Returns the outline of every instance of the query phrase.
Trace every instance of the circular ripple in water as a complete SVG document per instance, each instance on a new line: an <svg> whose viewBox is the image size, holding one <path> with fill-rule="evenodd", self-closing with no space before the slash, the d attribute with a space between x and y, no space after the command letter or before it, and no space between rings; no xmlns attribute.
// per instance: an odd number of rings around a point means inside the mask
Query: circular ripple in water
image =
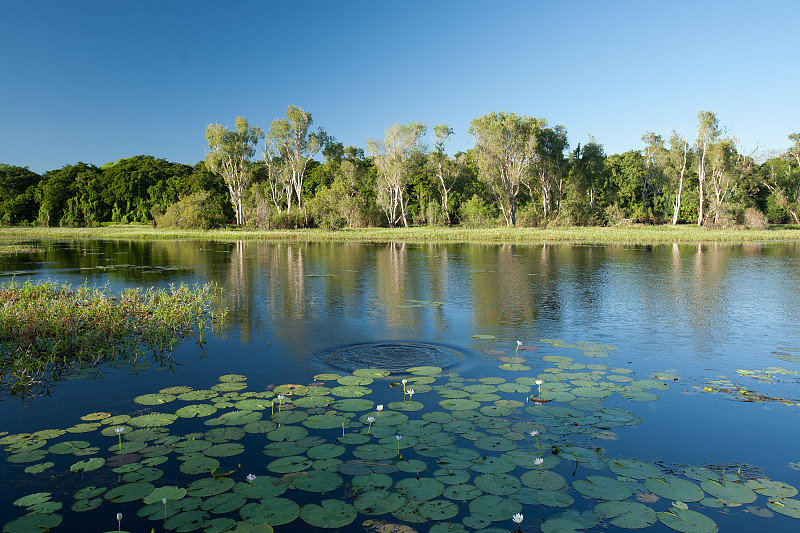
<svg viewBox="0 0 800 533"><path fill-rule="evenodd" d="M398 373L405 371L408 367L421 366L437 366L445 369L454 367L463 361L464 356L451 348L432 344L408 342L372 342L350 345L338 348L330 352L324 352L316 357L319 362L335 369L349 372L362 368L376 368Z"/></svg>

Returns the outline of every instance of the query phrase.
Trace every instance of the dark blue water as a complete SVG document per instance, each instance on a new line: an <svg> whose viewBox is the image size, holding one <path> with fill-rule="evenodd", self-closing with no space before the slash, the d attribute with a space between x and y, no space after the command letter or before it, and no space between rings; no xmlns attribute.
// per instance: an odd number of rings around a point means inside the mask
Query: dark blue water
<svg viewBox="0 0 800 533"><path fill-rule="evenodd" d="M648 402L630 401L615 393L603 401L605 406L619 406L641 417L641 424L612 429L613 439L585 437L581 446L603 446L606 457L644 460L669 473L688 465L742 470L738 482L764 477L800 487L800 473L788 464L797 461L798 406L769 400L778 397L798 402L798 362L774 357L800 345L800 246L794 244L591 246L378 245L74 241L44 243L42 252L0 258L0 274L4 280L52 280L120 288L215 282L223 287L231 325L201 348L190 339L177 348L172 368L101 368L97 377L57 382L48 395L23 402L10 397L0 401L0 432L18 433L70 426L92 411L131 412L141 408L131 398L175 385L204 389L215 385L219 376L232 373L247 375L248 391L262 391L284 383L312 383L316 374L374 366L429 364L456 371L463 378L536 376L553 366L544 355L568 355L578 364L630 369L636 379L650 379L654 373L669 373L667 390L651 390L658 398ZM61 471L32 475L23 472L25 465L7 463L0 467L2 523L25 514L25 509L10 503L25 494L80 485L79 476ZM718 509L691 502L689 509L711 517L723 531L793 531L800 523L777 512L771 519L758 516L749 507L765 507L768 497L760 494L755 502ZM59 531L116 530L115 509L125 507L123 529L142 531L166 525L135 517L138 505L105 503L95 511L72 514L66 497ZM524 532L570 509L523 504ZM517 341L540 350L522 353L530 371L510 372L498 369L498 356L514 356ZM604 357L586 357L580 349L554 347L542 338L614 346ZM573 479L574 462L564 461L556 470L570 482L591 475L617 476L579 466ZM590 511L596 503L566 486L580 512ZM397 389L375 381L376 401L390 401ZM584 523L587 531L615 529L608 517ZM736 371L770 368L770 381L759 381ZM436 520L414 525L390 516L390 522L427 532ZM434 390L420 396L430 412L441 399ZM758 391L766 401L744 402L739 389ZM277 531L291 531L309 528L300 518ZM375 517L359 515L348 530L363 531L362 522ZM254 452L265 475L262 436ZM508 520L487 526L511 532L516 526ZM462 501L460 515L445 522L457 524L470 513ZM670 509L670 499L650 504L657 512ZM314 499L293 491L301 505ZM649 530L669 531L657 521ZM113 486L113 475L101 479Z"/></svg>

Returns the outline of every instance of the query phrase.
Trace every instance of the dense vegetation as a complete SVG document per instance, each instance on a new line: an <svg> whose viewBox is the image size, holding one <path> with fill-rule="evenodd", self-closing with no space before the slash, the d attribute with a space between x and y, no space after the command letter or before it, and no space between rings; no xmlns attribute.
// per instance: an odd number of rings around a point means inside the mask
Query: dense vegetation
<svg viewBox="0 0 800 533"><path fill-rule="evenodd" d="M735 138L726 135L714 113L700 112L696 137L692 142L673 131L668 140L650 131L642 136L645 148L608 156L595 138L571 148L564 126L550 126L544 119L495 112L474 119L470 130L476 146L452 157L445 152L453 130L446 124L434 126L431 148L423 142L428 128L420 123L390 125L383 140L367 140L367 150L341 144L321 129L313 132L311 114L291 105L285 118L273 121L266 133L240 116L233 131L214 123L205 130L209 148L207 159L192 166L140 154L98 167L80 162L39 175L23 167L0 163L0 225L93 226L109 222L135 222L204 229L230 224L246 228L288 229L314 226L327 229L418 225L484 227L499 225L534 227L615 225L636 221L648 224L685 223L722 227L742 226L763 227L770 223L800 223L800 134L788 135L794 145L785 153L761 158L745 151Z"/></svg>

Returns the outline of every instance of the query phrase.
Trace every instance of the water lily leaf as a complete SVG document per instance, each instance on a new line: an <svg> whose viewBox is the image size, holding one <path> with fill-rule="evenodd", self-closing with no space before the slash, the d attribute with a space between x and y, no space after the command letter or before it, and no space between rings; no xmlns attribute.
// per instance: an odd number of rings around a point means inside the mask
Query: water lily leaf
<svg viewBox="0 0 800 533"><path fill-rule="evenodd" d="M498 452L503 452L513 450L517 448L517 444L515 442L500 436L491 435L489 436L481 437L475 441L475 446L480 449Z"/></svg>
<svg viewBox="0 0 800 533"><path fill-rule="evenodd" d="M371 410L375 405L374 401L363 398L346 398L348 399L339 400L331 404L331 408L341 411L347 411L354 412Z"/></svg>
<svg viewBox="0 0 800 533"><path fill-rule="evenodd" d="M597 387L578 387L571 390L571 393L577 396L589 398L602 398L610 396L611 392L603 388Z"/></svg>
<svg viewBox="0 0 800 533"><path fill-rule="evenodd" d="M406 498L396 492L380 489L374 489L359 493L354 502L355 509L360 513L367 515L378 515L392 513L400 509L406 503Z"/></svg>
<svg viewBox="0 0 800 533"><path fill-rule="evenodd" d="M526 472L520 477L520 481L527 486L535 489L553 491L561 489L566 483L565 478L559 474L545 469L537 469Z"/></svg>
<svg viewBox="0 0 800 533"><path fill-rule="evenodd" d="M344 436L337 437L337 442L354 445L366 443L370 440L370 436L363 434L349 433Z"/></svg>
<svg viewBox="0 0 800 533"><path fill-rule="evenodd" d="M714 521L702 514L688 509L679 509L674 507L667 512L657 512L658 519L666 526L683 533L717 533L718 527Z"/></svg>
<svg viewBox="0 0 800 533"><path fill-rule="evenodd" d="M54 466L54 462L47 462L43 463L40 463L28 466L24 469L26 473L35 474L41 473L50 468Z"/></svg>
<svg viewBox="0 0 800 533"><path fill-rule="evenodd" d="M154 520L162 520L176 515L181 512L193 510L198 508L202 502L202 499L195 497L185 497L179 500L168 500L166 506L159 500L156 502L148 504L141 508L137 512L137 516Z"/></svg>
<svg viewBox="0 0 800 533"><path fill-rule="evenodd" d="M577 480L573 483L573 487L585 497L589 499L595 499L607 501L612 500L623 500L631 496L631 489L626 485L614 479L603 476L588 476L586 480Z"/></svg>
<svg viewBox="0 0 800 533"><path fill-rule="evenodd" d="M190 532L201 528L206 521L210 518L207 512L199 510L193 510L189 511L185 511L168 518L164 523L164 528L170 530L175 530L179 532Z"/></svg>
<svg viewBox="0 0 800 533"><path fill-rule="evenodd" d="M767 506L772 510L781 514L794 518L800 518L800 501L789 498L770 498L767 502Z"/></svg>
<svg viewBox="0 0 800 533"><path fill-rule="evenodd" d="M80 417L81 420L88 421L98 421L112 416L111 413L105 412L94 412Z"/></svg>
<svg viewBox="0 0 800 533"><path fill-rule="evenodd" d="M230 383L220 383L211 387L211 391L222 392L232 392L242 390L248 386L244 383L236 383L232 382Z"/></svg>
<svg viewBox="0 0 800 533"><path fill-rule="evenodd" d="M219 461L213 458L203 456L199 456L190 459L182 463L180 467L181 472L192 475L195 474L208 474L215 468L219 467L220 465Z"/></svg>
<svg viewBox="0 0 800 533"><path fill-rule="evenodd" d="M352 372L352 375L357 376L371 377L377 379L386 377L390 375L390 371L381 369L357 369Z"/></svg>
<svg viewBox="0 0 800 533"><path fill-rule="evenodd" d="M711 480L701 481L701 488L710 495L725 501L741 504L746 504L754 502L757 496L754 491L743 484L730 481L724 481L721 483Z"/></svg>
<svg viewBox="0 0 800 533"><path fill-rule="evenodd" d="M545 490L523 487L516 493L511 495L511 498L528 505L535 504L539 504L551 507L562 508L573 506L574 499L566 493L554 490Z"/></svg>
<svg viewBox="0 0 800 533"><path fill-rule="evenodd" d="M49 501L53 495L49 492L40 492L38 493L33 493L19 498L13 502L13 505L24 507L28 507Z"/></svg>
<svg viewBox="0 0 800 533"><path fill-rule="evenodd" d="M187 493L187 489L181 487L171 486L163 486L155 489L142 500L146 504L156 503L162 501L162 498L166 498L169 501L176 501L182 499Z"/></svg>
<svg viewBox="0 0 800 533"><path fill-rule="evenodd" d="M666 499L675 500L686 502L694 502L702 500L704 496L703 490L695 484L687 480L671 475L667 475L660 478L647 479L644 483L645 487L651 492Z"/></svg>
<svg viewBox="0 0 800 533"><path fill-rule="evenodd" d="M531 367L527 365L518 363L504 363L500 365L499 364L498 368L509 371L527 371L531 369Z"/></svg>
<svg viewBox="0 0 800 533"><path fill-rule="evenodd" d="M184 401L201 401L210 399L218 397L219 395L218 391L206 390L196 390L188 392L178 395L178 399Z"/></svg>
<svg viewBox="0 0 800 533"><path fill-rule="evenodd" d="M393 402L389 403L387 407L395 411L403 411L407 412L418 411L424 408L424 406L421 402L408 400L408 401L397 402Z"/></svg>
<svg viewBox="0 0 800 533"><path fill-rule="evenodd" d="M790 498L796 495L798 492L796 488L783 482L770 480L765 478L760 478L755 480L751 480L745 483L745 485L753 490L757 493L773 498Z"/></svg>
<svg viewBox="0 0 800 533"><path fill-rule="evenodd" d="M72 433L86 433L91 432L96 430L100 427L100 423L80 423L66 429L67 432Z"/></svg>
<svg viewBox="0 0 800 533"><path fill-rule="evenodd" d="M143 405L148 405L148 406L164 404L175 400L177 398L173 395L169 394L153 393L155 394L147 394L139 396L134 398L134 402Z"/></svg>
<svg viewBox="0 0 800 533"><path fill-rule="evenodd" d="M201 498L220 494L229 490L235 485L234 480L228 477L213 477L196 480L188 486L187 491L190 496L201 497Z"/></svg>
<svg viewBox="0 0 800 533"><path fill-rule="evenodd" d="M512 410L508 408L495 405L485 406L480 408L480 412L486 416L495 417L507 417L512 414Z"/></svg>
<svg viewBox="0 0 800 533"><path fill-rule="evenodd" d="M98 457L94 457L88 460L76 462L70 466L70 472L88 472L99 468L105 465L105 459Z"/></svg>
<svg viewBox="0 0 800 533"><path fill-rule="evenodd" d="M44 514L34 513L23 516L5 524L3 528L3 533L27 533L47 531L58 526L62 521L62 517L57 514Z"/></svg>
<svg viewBox="0 0 800 533"><path fill-rule="evenodd" d="M309 416L306 412L298 410L292 410L288 411L284 411L279 413L275 413L272 417L272 421L280 425L292 424L306 420ZM257 415L261 413L253 413Z"/></svg>
<svg viewBox="0 0 800 533"><path fill-rule="evenodd" d="M621 476L634 479L640 479L644 480L650 478L661 478L662 472L652 464L636 460L631 460L619 459L617 460L609 460L608 464L611 471Z"/></svg>
<svg viewBox="0 0 800 533"><path fill-rule="evenodd" d="M580 522L572 519L564 518L560 518L551 518L542 523L541 526L542 533L572 533L580 531L584 529L584 525Z"/></svg>
<svg viewBox="0 0 800 533"><path fill-rule="evenodd" d="M429 376L436 375L442 373L443 369L439 367L435 366L417 366L415 367L411 367L407 369L408 373L419 376Z"/></svg>
<svg viewBox="0 0 800 533"><path fill-rule="evenodd" d="M395 426L404 423L410 418L403 413L395 411L381 411L383 412L376 413L372 415L368 413L361 416L358 420L363 424L368 424L367 417L370 416L374 416L375 420L373 423L373 429L377 426Z"/></svg>
<svg viewBox="0 0 800 533"><path fill-rule="evenodd" d="M340 475L332 472L317 470L311 470L300 475L293 477L291 483L295 488L310 492L328 492L334 490L342 485L343 481Z"/></svg>
<svg viewBox="0 0 800 533"><path fill-rule="evenodd" d="M279 442L284 441L296 441L304 438L308 435L308 431L305 428L297 426L283 426L267 433L266 437L273 441ZM311 417L303 422L304 424L314 417Z"/></svg>
<svg viewBox="0 0 800 533"><path fill-rule="evenodd" d="M348 427L350 424L350 419L344 416L328 414L322 415L314 415L307 418L301 423L305 426L312 429L330 429L341 428L343 423Z"/></svg>
<svg viewBox="0 0 800 533"><path fill-rule="evenodd" d="M203 524L203 533L223 533L232 530L236 523L236 521L230 518L213 518L215 519L206 520Z"/></svg>
<svg viewBox="0 0 800 533"><path fill-rule="evenodd" d="M375 461L392 458L398 455L397 447L388 446L379 444L364 444L354 449L352 453L356 457L367 460Z"/></svg>
<svg viewBox="0 0 800 533"><path fill-rule="evenodd" d="M441 495L444 491L445 485L436 479L430 478L407 478L399 481L395 485L395 490L407 498L419 501L431 500Z"/></svg>
<svg viewBox="0 0 800 533"><path fill-rule="evenodd" d="M230 492L223 493L213 496L203 501L201 505L201 509L217 514L223 514L231 512L241 508L246 502L245 498L238 494Z"/></svg>
<svg viewBox="0 0 800 533"><path fill-rule="evenodd" d="M514 470L515 465L503 458L491 456L486 456L475 459L470 463L469 468L477 472L484 473L505 473Z"/></svg>
<svg viewBox="0 0 800 533"><path fill-rule="evenodd" d="M339 465L338 470L340 473L353 476L362 475L372 473L390 473L398 471L392 462L369 462L369 463L362 461L345 461Z"/></svg>
<svg viewBox="0 0 800 533"><path fill-rule="evenodd" d="M480 402L474 400L463 398L448 398L450 399L443 400L439 402L439 405L446 409L455 411L458 410L470 410L479 408L481 406Z"/></svg>
<svg viewBox="0 0 800 533"><path fill-rule="evenodd" d="M208 426L220 425L235 426L239 426L262 419L263 414L257 411L247 411L237 410L235 411L227 412L216 418L206 420L204 424ZM280 414L279 412L276 416Z"/></svg>
<svg viewBox="0 0 800 533"><path fill-rule="evenodd" d="M335 396L350 398L356 398L368 395L373 391L367 387L361 386L353 385L351 386L338 386L331 389L331 394Z"/></svg>
<svg viewBox="0 0 800 533"><path fill-rule="evenodd" d="M442 468L434 472L434 478L448 485L457 485L466 483L472 477L468 471L461 469Z"/></svg>
<svg viewBox="0 0 800 533"><path fill-rule="evenodd" d="M215 444L204 450L204 455L211 457L229 457L243 453L245 449L244 445L239 443L227 442L225 443Z"/></svg>
<svg viewBox="0 0 800 533"><path fill-rule="evenodd" d="M639 502L625 501L610 501L599 503L593 510L607 519L611 519L611 524L615 526L627 529L638 529L648 527L654 524L658 521L658 517L653 509Z"/></svg>
<svg viewBox="0 0 800 533"><path fill-rule="evenodd" d="M484 492L497 495L509 495L518 491L521 487L520 480L513 476L508 474L487 473L476 477L474 481L475 486Z"/></svg>
<svg viewBox="0 0 800 533"><path fill-rule="evenodd" d="M494 335L486 334L480 334L476 335L471 336L473 339L482 340L491 340L495 338L495 336Z"/></svg>
<svg viewBox="0 0 800 533"><path fill-rule="evenodd" d="M309 504L303 506L300 512L300 517L308 524L316 527L325 528L340 528L350 524L354 521L357 515L356 509L351 505L339 500L328 499L322 501L321 505Z"/></svg>
<svg viewBox="0 0 800 533"><path fill-rule="evenodd" d="M453 502L444 500L432 500L430 501L426 501L419 506L419 513L424 517L436 521L447 520L456 516L459 512L459 508L457 504Z"/></svg>
<svg viewBox="0 0 800 533"><path fill-rule="evenodd" d="M418 473L422 472L427 469L427 464L422 461L414 459L404 461L400 461L396 463L397 469L404 472L413 473Z"/></svg>
<svg viewBox="0 0 800 533"><path fill-rule="evenodd" d="M515 514L520 512L522 508L520 503L512 499L494 495L482 495L470 501L469 506L469 510L473 515L484 517L490 521L505 521Z"/></svg>
<svg viewBox="0 0 800 533"><path fill-rule="evenodd" d="M97 497L99 498L85 499L78 499L71 505L71 510L75 512L84 512L92 510L98 508L102 503L104 499Z"/></svg>
<svg viewBox="0 0 800 533"><path fill-rule="evenodd" d="M206 417L214 414L217 410L217 408L209 404L194 404L179 408L175 413L178 416L182 418Z"/></svg>
<svg viewBox="0 0 800 533"><path fill-rule="evenodd" d="M267 469L272 472L281 473L291 473L306 470L312 466L313 461L310 460L303 456L291 456L277 459L271 462L267 465Z"/></svg>
<svg viewBox="0 0 800 533"><path fill-rule="evenodd" d="M172 424L178 417L177 415L165 413L152 413L150 414L142 415L131 418L128 422L129 425L136 427L147 427L147 428L164 426Z"/></svg>
<svg viewBox="0 0 800 533"><path fill-rule="evenodd" d="M293 404L298 407L305 408L323 408L332 404L334 400L330 396L320 395L318 396L305 396L294 399ZM312 390L317 388L315 386Z"/></svg>
<svg viewBox="0 0 800 533"><path fill-rule="evenodd" d="M428 521L429 520L420 513L421 509L424 502L408 499L403 507L392 513L393 516L404 522L407 522L420 524Z"/></svg>
<svg viewBox="0 0 800 533"><path fill-rule="evenodd" d="M154 486L150 483L144 482L138 482L136 483L129 483L114 488L105 493L104 497L105 499L115 503L125 503L137 500L142 499L148 495L154 490Z"/></svg>

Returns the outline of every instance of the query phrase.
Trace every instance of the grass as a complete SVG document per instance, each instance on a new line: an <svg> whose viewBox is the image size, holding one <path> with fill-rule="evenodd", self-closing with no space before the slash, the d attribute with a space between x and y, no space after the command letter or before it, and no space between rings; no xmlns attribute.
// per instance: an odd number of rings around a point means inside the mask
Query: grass
<svg viewBox="0 0 800 533"><path fill-rule="evenodd" d="M515 228L499 227L493 228L433 227L344 229L337 231L327 231L318 229L255 231L232 229L206 230L184 230L176 228L158 229L142 225L116 225L96 228L59 228L13 227L0 228L0 251L4 246L33 247L42 240L79 238L122 240L175 240L180 239L226 241L253 240L272 242L344 242L383 243L388 242L495 243L510 243L531 244L564 243L582 244L587 243L627 243L632 244L675 243L800 241L800 226L771 226L766 229L708 229L691 225L673 226L581 227L551 228Z"/></svg>
<svg viewBox="0 0 800 533"><path fill-rule="evenodd" d="M23 397L45 394L53 382L76 369L121 360L134 362L148 351L161 363L166 362L175 347L183 338L198 333L198 343L203 343L203 334L209 326L224 317L224 313L213 312L213 304L218 293L212 285L190 288L184 285L166 290L127 289L117 295L84 285L74 289L67 284L53 282L21 284L13 281L0 287L0 391L5 395Z"/></svg>

